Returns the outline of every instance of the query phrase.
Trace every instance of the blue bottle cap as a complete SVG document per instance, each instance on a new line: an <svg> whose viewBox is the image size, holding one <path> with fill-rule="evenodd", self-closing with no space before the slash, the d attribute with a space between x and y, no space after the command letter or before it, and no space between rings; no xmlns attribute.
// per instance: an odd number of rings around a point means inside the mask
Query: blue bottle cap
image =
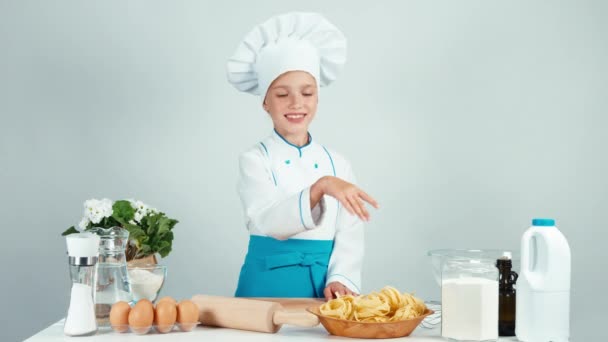
<svg viewBox="0 0 608 342"><path fill-rule="evenodd" d="M544 218L536 218L532 220L532 224L533 226L550 227L555 226L555 221L554 219Z"/></svg>

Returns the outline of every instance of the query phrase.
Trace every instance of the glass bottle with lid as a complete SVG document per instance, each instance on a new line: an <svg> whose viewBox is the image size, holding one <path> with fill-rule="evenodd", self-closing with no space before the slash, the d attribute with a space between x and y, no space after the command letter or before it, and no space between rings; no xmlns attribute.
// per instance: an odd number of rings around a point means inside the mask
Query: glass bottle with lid
<svg viewBox="0 0 608 342"><path fill-rule="evenodd" d="M512 263L510 253L505 253L505 255L496 261L496 266L499 271L499 320L498 322L499 336L515 336L515 331L516 297L516 291L514 287L518 277L518 274L512 270Z"/></svg>

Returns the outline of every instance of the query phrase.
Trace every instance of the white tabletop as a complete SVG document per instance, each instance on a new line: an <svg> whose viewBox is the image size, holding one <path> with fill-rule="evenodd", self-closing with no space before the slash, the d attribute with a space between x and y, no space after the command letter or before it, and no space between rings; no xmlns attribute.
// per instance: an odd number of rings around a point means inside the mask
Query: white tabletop
<svg viewBox="0 0 608 342"><path fill-rule="evenodd" d="M85 337L68 337L63 334L63 319L26 340L30 342L41 341L81 341L85 342L92 341L141 341L145 340L162 341L190 341L194 342L207 341L245 341L250 342L265 341L285 341L285 337L289 337L289 341L297 341L358 340L350 338L329 335L321 325L313 328L302 328L284 325L276 334L245 331L232 329L218 328L200 326L189 332L182 332L175 328L172 332L165 334L159 334L153 330L149 333L144 335L137 335L133 333L116 333L108 327L101 327L96 335ZM430 329L419 326L410 336L392 340L405 340L411 342L442 341L447 341L440 337L440 330L439 326ZM514 338L502 338L498 341L518 341Z"/></svg>

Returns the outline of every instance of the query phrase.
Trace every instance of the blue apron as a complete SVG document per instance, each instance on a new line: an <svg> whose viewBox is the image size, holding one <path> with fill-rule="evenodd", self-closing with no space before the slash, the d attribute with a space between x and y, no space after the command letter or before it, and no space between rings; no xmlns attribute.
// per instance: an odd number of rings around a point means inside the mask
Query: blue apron
<svg viewBox="0 0 608 342"><path fill-rule="evenodd" d="M329 261L333 247L333 240L311 240L297 239L279 240L269 237L251 235L248 248L248 252L241 270L235 297L279 297L322 298L323 294Z"/></svg>

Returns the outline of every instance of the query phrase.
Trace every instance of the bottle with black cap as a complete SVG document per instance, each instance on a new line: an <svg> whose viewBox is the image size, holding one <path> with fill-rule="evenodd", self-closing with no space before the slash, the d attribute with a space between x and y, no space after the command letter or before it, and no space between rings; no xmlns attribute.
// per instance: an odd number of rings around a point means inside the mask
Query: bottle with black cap
<svg viewBox="0 0 608 342"><path fill-rule="evenodd" d="M518 274L512 270L511 252L506 252L496 261L496 265L499 271L499 313L498 330L499 336L515 336L516 295L516 291L514 286L518 278Z"/></svg>

